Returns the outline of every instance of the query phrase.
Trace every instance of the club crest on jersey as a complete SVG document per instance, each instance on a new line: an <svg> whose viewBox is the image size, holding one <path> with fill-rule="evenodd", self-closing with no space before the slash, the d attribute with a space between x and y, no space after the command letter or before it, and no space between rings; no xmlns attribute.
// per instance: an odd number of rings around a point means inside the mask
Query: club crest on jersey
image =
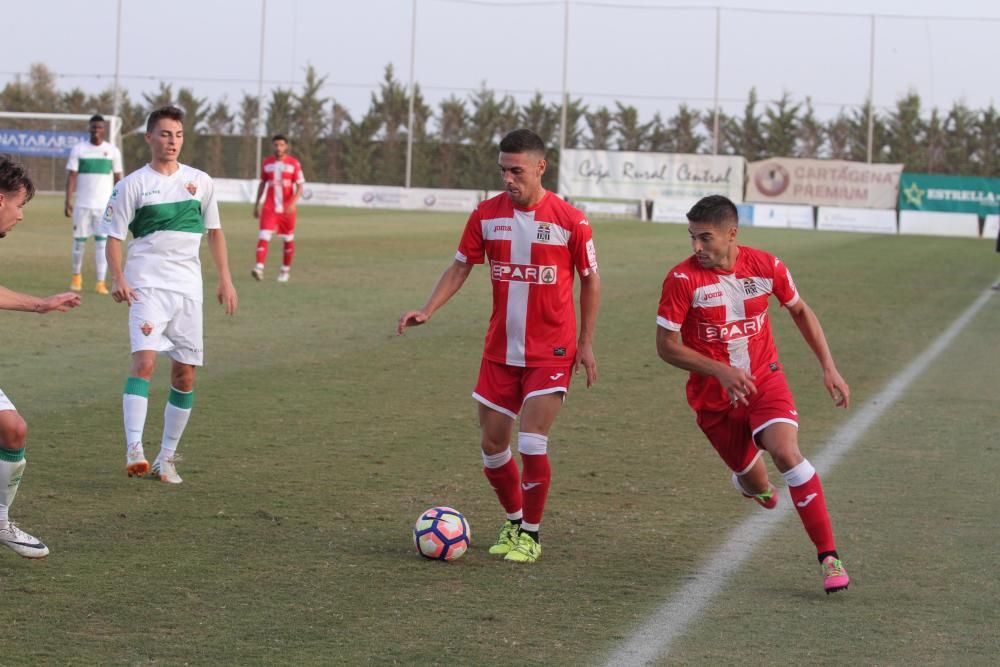
<svg viewBox="0 0 1000 667"><path fill-rule="evenodd" d="M754 279L749 277L742 279L743 289L747 297L748 296L757 296L761 294L760 290Z"/></svg>
<svg viewBox="0 0 1000 667"><path fill-rule="evenodd" d="M557 280L557 271L555 266L526 264L517 264L493 261L491 265L491 273L493 281L510 282L522 282L547 285L555 284Z"/></svg>
<svg viewBox="0 0 1000 667"><path fill-rule="evenodd" d="M185 184L185 188L193 197L197 192L197 185L194 181L190 181Z"/></svg>
<svg viewBox="0 0 1000 667"><path fill-rule="evenodd" d="M148 337L153 331L153 325L148 321L144 321L140 326L140 330L143 334L143 335Z"/></svg>
<svg viewBox="0 0 1000 667"><path fill-rule="evenodd" d="M539 222L537 230L537 240L546 242L550 240L551 236L551 228L550 223L544 222Z"/></svg>

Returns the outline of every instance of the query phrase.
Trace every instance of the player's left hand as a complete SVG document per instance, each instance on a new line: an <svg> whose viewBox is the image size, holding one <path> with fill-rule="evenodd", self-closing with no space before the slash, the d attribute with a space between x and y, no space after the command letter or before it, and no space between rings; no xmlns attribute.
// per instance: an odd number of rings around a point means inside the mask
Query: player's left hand
<svg viewBox="0 0 1000 667"><path fill-rule="evenodd" d="M824 371L823 380L827 390L835 402L835 406L846 408L849 406L850 390L846 382L835 368Z"/></svg>
<svg viewBox="0 0 1000 667"><path fill-rule="evenodd" d="M234 315L237 309L238 303L238 296L234 286L231 282L220 282L217 292L217 298L219 303L224 306L227 315Z"/></svg>
<svg viewBox="0 0 1000 667"><path fill-rule="evenodd" d="M593 351L592 345L588 342L579 344L573 366L573 373L578 375L581 364L586 372L588 388L592 387L597 381L597 363Z"/></svg>
<svg viewBox="0 0 1000 667"><path fill-rule="evenodd" d="M79 294L72 292L66 292L50 296L42 300L38 307L36 308L36 312L42 314L50 312L54 310L61 312L65 312L80 305L81 299Z"/></svg>

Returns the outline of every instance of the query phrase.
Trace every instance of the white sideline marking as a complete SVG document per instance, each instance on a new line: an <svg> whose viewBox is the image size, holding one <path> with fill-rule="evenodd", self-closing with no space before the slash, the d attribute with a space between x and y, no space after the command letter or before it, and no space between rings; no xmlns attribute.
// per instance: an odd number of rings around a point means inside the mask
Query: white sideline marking
<svg viewBox="0 0 1000 667"><path fill-rule="evenodd" d="M782 519L791 512L791 503L781 503L774 510L757 513L733 529L723 543L695 572L692 579L663 604L608 657L606 665L612 666L652 664L666 656L672 643L724 588L732 574L741 568L755 547L770 536ZM834 434L829 445L810 460L821 476L826 475L884 413L953 341L987 302L993 293L987 288L933 343Z"/></svg>

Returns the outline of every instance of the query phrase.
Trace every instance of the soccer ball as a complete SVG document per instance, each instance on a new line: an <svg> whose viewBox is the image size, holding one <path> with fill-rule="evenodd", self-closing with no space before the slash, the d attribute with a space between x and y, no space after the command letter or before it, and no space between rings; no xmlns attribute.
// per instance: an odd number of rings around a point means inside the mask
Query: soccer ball
<svg viewBox="0 0 1000 667"><path fill-rule="evenodd" d="M455 560L464 554L470 545L471 537L470 527L464 516L455 509L448 507L433 507L421 513L416 522L413 531L414 546L419 553L426 558L447 561Z"/></svg>

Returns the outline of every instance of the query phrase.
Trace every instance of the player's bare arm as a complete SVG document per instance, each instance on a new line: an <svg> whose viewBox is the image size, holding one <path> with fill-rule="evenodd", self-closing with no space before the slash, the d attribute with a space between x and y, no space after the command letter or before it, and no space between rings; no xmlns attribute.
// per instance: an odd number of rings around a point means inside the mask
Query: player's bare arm
<svg viewBox="0 0 1000 667"><path fill-rule="evenodd" d="M108 269L112 283L111 295L114 301L119 303L123 302L130 305L137 300L137 296L130 286L125 278L123 270L121 240L110 236L107 239L105 252L108 263Z"/></svg>
<svg viewBox="0 0 1000 667"><path fill-rule="evenodd" d="M418 326L428 321L436 310L445 304L462 286L472 271L473 265L456 259L443 273L427 301L419 310L413 310L403 313L399 319L397 326L397 335L403 335L407 326Z"/></svg>
<svg viewBox="0 0 1000 667"><path fill-rule="evenodd" d="M80 305L81 301L79 294L72 292L67 292L45 297L37 297L17 292L0 286L0 309L27 312L33 312L42 314L54 311L65 312Z"/></svg>
<svg viewBox="0 0 1000 667"><path fill-rule="evenodd" d="M261 180L259 184L257 194L255 200L253 212L253 218L259 218L260 212L260 199L263 194L266 187L265 181Z"/></svg>
<svg viewBox="0 0 1000 667"><path fill-rule="evenodd" d="M207 238L210 251L213 257L219 280L217 291L218 302L224 306L226 314L231 315L235 314L238 304L238 296L233 284L228 264L228 258L227 247L224 235L220 228L207 230Z"/></svg>
<svg viewBox="0 0 1000 667"><path fill-rule="evenodd" d="M73 197L76 190L77 172L73 171L68 171L67 176L66 193L64 209L64 213L66 217L72 217L73 207Z"/></svg>
<svg viewBox="0 0 1000 667"><path fill-rule="evenodd" d="M598 375L596 358L593 351L593 342L600 302L600 281L599 274L593 272L581 277L580 306L581 326L576 355L573 366L574 374L578 373L581 365L585 368L587 379L587 388L591 387L597 380Z"/></svg>
<svg viewBox="0 0 1000 667"><path fill-rule="evenodd" d="M793 306L788 307L788 311L799 330L802 336L814 353L822 368L824 385L837 406L847 408L849 404L850 391L848 386L837 370L823 330L818 318L801 297Z"/></svg>
<svg viewBox="0 0 1000 667"><path fill-rule="evenodd" d="M679 368L717 379L734 403L739 402L748 405L748 397L758 391L754 383L754 376L746 371L712 359L684 345L681 340L680 333L658 326L656 337L657 352L664 361Z"/></svg>
<svg viewBox="0 0 1000 667"><path fill-rule="evenodd" d="M303 189L303 184L297 182L293 184L293 193L291 198L287 206L288 212L296 212L297 203L299 199Z"/></svg>

